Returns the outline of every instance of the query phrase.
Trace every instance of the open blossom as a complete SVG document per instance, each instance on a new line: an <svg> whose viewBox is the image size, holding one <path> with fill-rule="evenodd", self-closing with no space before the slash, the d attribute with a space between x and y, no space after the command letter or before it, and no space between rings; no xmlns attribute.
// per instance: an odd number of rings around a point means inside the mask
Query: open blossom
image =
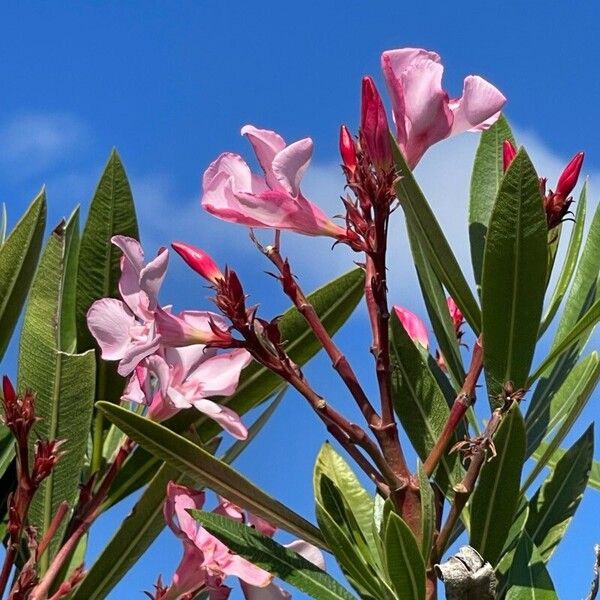
<svg viewBox="0 0 600 600"><path fill-rule="evenodd" d="M443 68L439 54L421 49L405 48L383 52L381 59L383 72L392 102L397 141L410 167L414 168L430 145L450 136L467 131L480 131L492 125L497 119L506 99L494 86L478 76L465 77L462 97L452 100L442 86Z"/></svg>
<svg viewBox="0 0 600 600"><path fill-rule="evenodd" d="M268 586L272 580L272 575L239 556L232 553L225 545L199 525L187 511L189 509L201 509L204 503L204 494L185 486L170 482L167 488L167 496L164 507L164 516L169 527L183 541L184 551L182 559L175 572L168 597L177 598L184 594L197 591L202 588L209 590L211 600L223 599L228 597L230 590L224 583L225 577L229 575L237 577L251 586L261 588Z"/></svg>
<svg viewBox="0 0 600 600"><path fill-rule="evenodd" d="M87 314L87 325L101 348L103 360L119 360L118 372L122 375L129 375L143 359L156 351L160 345L155 331L154 314L157 308L157 295L165 275L168 263L168 250L162 247L154 260L145 265L143 251L138 241L124 236L114 236L111 241L124 252L121 261L121 277L119 283L119 290L123 300L104 298L93 303Z"/></svg>
<svg viewBox="0 0 600 600"><path fill-rule="evenodd" d="M241 371L250 363L251 357L249 353L240 349L228 352L220 352L202 345L194 345L181 348L164 348L160 354L155 354L145 359L143 365L139 365L130 379L122 399L149 405L148 416L158 421L168 418L180 410L193 407L215 421L226 431L238 439L246 439L247 431L238 414L229 408L209 399L216 396L229 396L233 394L238 384Z"/></svg>
<svg viewBox="0 0 600 600"><path fill-rule="evenodd" d="M253 174L241 156L231 153L223 153L208 167L203 178L202 206L210 213L224 220L252 227L262 227L292 230L306 235L340 237L345 236L345 230L331 222L319 208L304 197L300 189L300 181L310 162L313 150L313 142L309 137L287 145L281 136L273 131L260 129L247 124L241 131L251 143L264 175Z"/></svg>
<svg viewBox="0 0 600 600"><path fill-rule="evenodd" d="M412 340L420 345L425 349L429 348L428 334L427 329L423 321L415 314L407 309L397 305L392 308L407 333Z"/></svg>

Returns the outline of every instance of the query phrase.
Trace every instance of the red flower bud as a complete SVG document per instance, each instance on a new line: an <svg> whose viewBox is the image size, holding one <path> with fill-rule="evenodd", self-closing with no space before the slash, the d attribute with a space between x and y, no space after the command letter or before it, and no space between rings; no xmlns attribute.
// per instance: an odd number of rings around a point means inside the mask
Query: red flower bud
<svg viewBox="0 0 600 600"><path fill-rule="evenodd" d="M353 174L357 166L357 159L355 142L350 132L345 125L342 125L340 131L339 146L340 152L344 166L350 174Z"/></svg>
<svg viewBox="0 0 600 600"><path fill-rule="evenodd" d="M392 165L393 161L388 123L383 103L372 78L364 77L362 81L361 133L361 141L365 144L363 149L367 152L372 163L380 169L387 169Z"/></svg>
<svg viewBox="0 0 600 600"><path fill-rule="evenodd" d="M558 195L565 199L570 195L576 185L582 166L584 158L584 152L578 152L571 160L565 168L559 178L555 192Z"/></svg>
<svg viewBox="0 0 600 600"><path fill-rule="evenodd" d="M506 172L508 168L514 159L517 153L516 149L510 140L505 140L503 143L503 171Z"/></svg>
<svg viewBox="0 0 600 600"><path fill-rule="evenodd" d="M209 281L216 285L219 280L224 280L224 275L211 257L203 251L190 245L180 242L173 242L172 247L193 270Z"/></svg>

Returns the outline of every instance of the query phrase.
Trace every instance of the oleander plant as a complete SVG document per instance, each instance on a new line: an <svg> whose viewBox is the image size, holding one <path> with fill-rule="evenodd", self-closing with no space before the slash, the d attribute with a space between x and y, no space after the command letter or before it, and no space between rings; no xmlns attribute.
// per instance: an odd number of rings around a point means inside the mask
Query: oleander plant
<svg viewBox="0 0 600 600"><path fill-rule="evenodd" d="M466 76L461 97L451 98L442 86L443 65L435 52L408 48L383 52L381 60L393 121L371 76L363 78L359 128L340 127L339 145L344 179L338 217L331 217L304 195L300 185L314 150L310 137L289 144L276 132L247 125L242 128L261 170L254 173L242 156L226 151L207 167L202 180L201 208L241 232L245 228L291 306L283 315L269 315L248 294L236 270L181 240L156 250L141 247L132 192L118 153L111 153L80 232L78 208L46 234L46 195L42 190L7 236L6 210L0 226L0 359L5 354L19 321L18 371L3 377L0 437L0 523L4 554L0 575L0 598L41 600L106 598L166 526L181 540L182 558L173 575L162 579L163 565L151 565L157 577L144 585L153 600L242 597L269 600L295 595L326 600L557 599L548 563L563 538L583 496L600 488L600 467L594 460L594 425L580 418L600 379L599 353L585 351L600 314L600 210L586 221L586 183L573 200L585 156L577 152L552 188L519 146L502 111L506 99L495 86L478 76ZM314 455L314 514L300 515L255 485L232 465L277 410L285 410L289 390L308 404L323 427L323 446L305 450ZM473 168L465 236L470 241L471 265L460 265L412 171L431 145L465 132L480 132ZM349 270L312 293L305 291L284 248L288 235L329 236L333 252L349 247ZM212 303L178 312L158 299L169 261L180 257L209 286ZM368 317L370 336L353 341L373 368L373 385L361 380L334 336L358 306ZM395 260L413 263L427 314L418 316L389 298L387 275ZM134 494L138 500L93 562L85 557L92 525L104 512ZM347 402L334 405L302 369L320 350L326 354ZM597 597L600 547L581 549L593 582L572 582L581 597ZM411 255L390 256L388 240L407 235ZM278 530L293 534L292 543L280 544ZM290 432L288 444L303 444L300 432ZM352 402L360 419L344 414ZM254 460L267 466L270 458L256 454Z"/></svg>

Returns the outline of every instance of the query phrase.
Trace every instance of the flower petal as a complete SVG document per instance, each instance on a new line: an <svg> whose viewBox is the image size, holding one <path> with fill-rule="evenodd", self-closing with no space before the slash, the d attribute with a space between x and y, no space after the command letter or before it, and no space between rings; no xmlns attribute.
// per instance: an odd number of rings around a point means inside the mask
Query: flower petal
<svg viewBox="0 0 600 600"><path fill-rule="evenodd" d="M466 131L480 131L486 129L496 121L506 101L504 95L494 86L479 76L467 76L464 81L462 98L450 101L450 108L454 115L451 136Z"/></svg>
<svg viewBox="0 0 600 600"><path fill-rule="evenodd" d="M291 144L283 149L274 157L272 165L272 171L282 188L296 198L299 194L299 188L301 179L308 167L313 153L313 141L309 138L305 138Z"/></svg>
<svg viewBox="0 0 600 600"><path fill-rule="evenodd" d="M199 384L201 388L203 397L222 396L228 396L234 393L237 387L242 369L246 367L251 361L253 357L245 350L239 349L229 352L223 352L207 359L199 364L188 376L188 381L193 381Z"/></svg>
<svg viewBox="0 0 600 600"><path fill-rule="evenodd" d="M129 330L135 323L135 317L121 300L110 298L104 298L93 303L87 314L87 321L88 327L95 338L102 351L102 358L106 360L119 360L124 356L131 341Z"/></svg>
<svg viewBox="0 0 600 600"><path fill-rule="evenodd" d="M168 264L169 256L168 249L162 247L158 252L156 258L151 261L141 270L139 280L139 287L147 294L149 305L148 307L151 312L156 308L158 293L165 276Z"/></svg>
<svg viewBox="0 0 600 600"><path fill-rule="evenodd" d="M252 146L259 162L265 174L267 183L272 187L277 186L277 180L274 175L272 169L273 160L277 154L283 150L286 146L285 142L281 136L274 131L263 129L259 129L251 125L245 125L241 130L241 135L246 135Z"/></svg>
<svg viewBox="0 0 600 600"><path fill-rule="evenodd" d="M207 399L198 399L190 402L195 408L215 421L226 431L236 438L242 440L247 438L248 432L246 428L243 424L239 415L229 408Z"/></svg>
<svg viewBox="0 0 600 600"><path fill-rule="evenodd" d="M322 570L326 569L325 559L321 551L315 546L303 540L295 540L285 545L286 548L295 552Z"/></svg>

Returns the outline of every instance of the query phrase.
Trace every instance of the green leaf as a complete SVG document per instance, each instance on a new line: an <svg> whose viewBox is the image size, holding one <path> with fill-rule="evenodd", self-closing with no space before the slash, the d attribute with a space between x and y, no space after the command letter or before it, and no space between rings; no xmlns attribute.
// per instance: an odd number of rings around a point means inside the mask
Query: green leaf
<svg viewBox="0 0 600 600"><path fill-rule="evenodd" d="M392 512L388 516L384 537L387 570L392 584L396 592L397 598L404 600L425 600L425 586L426 582L425 565L416 540L410 529L396 513Z"/></svg>
<svg viewBox="0 0 600 600"><path fill-rule="evenodd" d="M503 141L509 140L516 145L511 129L505 117L501 115L495 124L481 134L472 172L470 191L469 218L469 233L472 261L475 280L479 290L481 285L484 250L487 231L490 219L499 188L503 177Z"/></svg>
<svg viewBox="0 0 600 600"><path fill-rule="evenodd" d="M323 547L323 541L317 528L251 483L245 478L225 463L214 457L205 450L160 424L156 423L112 403L102 401L97 403L97 407L106 415L109 420L117 425L132 439L160 458L187 475L196 478L212 490L245 509L277 526L297 535L309 542Z"/></svg>
<svg viewBox="0 0 600 600"><path fill-rule="evenodd" d="M524 532L528 535L525 530L525 527L529 513L529 501L523 496L520 497L518 508L516 512L503 549L501 558L495 570L499 581L497 591L497 598L503 598L506 587L508 583L508 573L513 562L517 547Z"/></svg>
<svg viewBox="0 0 600 600"><path fill-rule="evenodd" d="M582 498L586 487L593 458L594 440L594 428L592 423L585 432L566 453L557 464L553 471L531 499L529 513L526 528L532 540L537 547L543 560L547 562L564 536L567 529Z"/></svg>
<svg viewBox="0 0 600 600"><path fill-rule="evenodd" d="M330 334L334 334L347 320L362 298L364 286L364 272L360 269L354 269L328 283L310 294L308 298ZM253 363L243 371L237 391L231 397L219 399L219 403L228 406L241 415L270 397L273 392L282 384L281 378L257 363ZM282 339L287 341L286 350L297 365L302 366L322 348L314 335L296 308L290 308L284 314L279 322ZM140 447L134 454L115 479L111 492L112 503L117 502L146 483L156 471L160 462ZM185 432L192 425L197 429L203 441L207 441L221 430L212 420L193 409L180 413L166 423L169 428L179 432Z"/></svg>
<svg viewBox="0 0 600 600"><path fill-rule="evenodd" d="M148 548L165 526L163 507L167 483L171 480L177 481L183 476L174 467L163 463L129 514L124 520L72 596L70 600L101 600L108 597L109 593Z"/></svg>
<svg viewBox="0 0 600 600"><path fill-rule="evenodd" d="M394 313L391 319L391 346L392 386L394 407L400 421L420 459L424 462L447 422L450 412L445 398L422 355L408 335ZM446 492L461 478L457 452L443 458L436 472L436 476L442 489Z"/></svg>
<svg viewBox="0 0 600 600"><path fill-rule="evenodd" d="M520 539L511 568L508 575L508 591L506 595L506 600L558 600L552 581L542 558L530 537L524 532Z"/></svg>
<svg viewBox="0 0 600 600"><path fill-rule="evenodd" d="M46 217L46 197L43 189L34 200L8 237L0 247L0 359L3 357L24 303L35 271L43 239Z"/></svg>
<svg viewBox="0 0 600 600"><path fill-rule="evenodd" d="M79 351L97 349L97 345L87 326L86 315L93 302L102 298L113 297L118 298L118 283L120 276L120 250L111 243L111 238L117 234L139 239L138 229L134 204L130 187L123 165L117 151L112 150L91 202L88 217L82 234L79 254L76 297L76 321ZM119 403L125 381L117 372L117 364L103 361L97 351L96 399ZM94 435L91 462L91 472L101 469L104 427L102 416L97 414L94 426Z"/></svg>
<svg viewBox="0 0 600 600"><path fill-rule="evenodd" d="M593 460L588 481L588 486L597 490L600 490L600 461ZM561 447L554 450L550 456L550 458L546 460L546 464L550 469L554 469L562 457L566 454L567 450ZM549 449L549 445L543 442L534 453L533 458L538 461Z"/></svg>
<svg viewBox="0 0 600 600"><path fill-rule="evenodd" d="M543 379L538 385L536 392L541 388L541 393L552 393L549 386L550 380L556 385L560 385L569 372L579 356L585 344L581 344L582 338L588 337L591 332L600 319L600 297L574 326L568 334L555 346L530 377L529 382L530 385L537 380L554 361L558 358L558 362L548 380ZM569 364L569 370L564 369L565 364ZM570 347L577 344L577 347L569 351ZM560 375L554 376L555 371ZM534 396L533 401L539 400Z"/></svg>
<svg viewBox="0 0 600 600"><path fill-rule="evenodd" d="M520 478L525 456L525 446L526 442L524 422L518 406L514 404L503 420L493 440L497 455L483 466L471 503L471 538L469 543L488 561L494 566L497 565L515 515L519 500Z"/></svg>
<svg viewBox="0 0 600 600"><path fill-rule="evenodd" d="M421 503L421 530L422 534L421 545L421 553L425 562L428 562L433 542L433 536L435 528L435 518L436 514L435 509L435 501L432 486L421 464L419 462L417 474L419 482L419 487Z"/></svg>
<svg viewBox="0 0 600 600"><path fill-rule="evenodd" d="M361 553L355 545L347 530L335 516L330 514L318 501L316 507L316 518L323 536L336 558L340 567L351 584L359 593L361 598L383 598L382 582L378 577L370 565L366 563ZM320 482L321 494L327 495L330 490L335 490L327 476L323 476Z"/></svg>
<svg viewBox="0 0 600 600"><path fill-rule="evenodd" d="M587 237L564 308L550 352L530 378L530 384L540 377L542 378L536 387L532 402L537 402L538 395L548 397L553 395L577 362L599 317L600 284L598 274L600 270L600 204L598 206L588 232Z"/></svg>
<svg viewBox="0 0 600 600"><path fill-rule="evenodd" d="M83 464L93 406L95 367L93 352L73 354L62 351L73 342L68 333L66 341L62 334L70 329L62 321L72 322L72 315L67 313L74 307L68 296L75 290L67 279L73 275L68 268L76 232L76 212L68 224L61 223L51 234L34 279L26 309L19 351L19 389L31 388L36 394L36 414L40 419L35 428L35 438L66 440L63 447L64 455L35 495L29 511L29 517L40 533L45 532L61 502L66 501L72 506L77 499L81 468ZM56 551L66 524L62 524L40 561L40 568L43 572ZM34 438L30 441L33 454Z"/></svg>
<svg viewBox="0 0 600 600"><path fill-rule="evenodd" d="M538 399L538 404L531 404L526 417L526 424L528 444L527 456L531 455L543 439L547 439L552 432L556 431L549 445L528 477L525 488L534 480L545 465L545 462L566 436L590 398L600 378L600 360L597 353L593 352L571 371L556 394L542 403Z"/></svg>
<svg viewBox="0 0 600 600"><path fill-rule="evenodd" d="M505 382L512 381L517 388L525 386L535 348L543 304L546 281L547 257L547 226L537 174L525 150L521 149L511 164L502 181L487 232L482 275L482 302L484 350L484 360L489 391L492 396L497 395Z"/></svg>
<svg viewBox="0 0 600 600"><path fill-rule="evenodd" d="M460 389L465 378L465 374L457 338L448 307L445 293L441 283L431 266L424 253L420 243L411 226L408 226L408 235L419 283L426 308L441 352L444 357L455 390Z"/></svg>
<svg viewBox="0 0 600 600"><path fill-rule="evenodd" d="M362 486L354 473L345 461L332 447L329 443L325 443L322 447L317 458L314 471L316 499L321 505L326 506L321 495L321 489L318 483L322 475L326 475L342 496L353 518L353 524L359 531L367 551L365 558L377 559L377 555L372 553L375 543L372 527L373 501L370 495Z"/></svg>
<svg viewBox="0 0 600 600"><path fill-rule="evenodd" d="M418 239L425 254L431 266L462 312L466 320L478 335L481 329L481 312L455 257L434 215L394 139L392 137L392 145L397 171L399 176L395 184L397 196L405 213L408 227L412 229Z"/></svg>
<svg viewBox="0 0 600 600"><path fill-rule="evenodd" d="M572 230L565 258L561 272L548 305L546 312L543 317L538 336L541 337L553 320L566 292L574 274L582 242L585 223L587 200L587 181L583 187L580 194L577 210L575 216L575 223Z"/></svg>
<svg viewBox="0 0 600 600"><path fill-rule="evenodd" d="M189 510L190 514L211 534L215 536L233 552L285 581L311 597L320 600L351 600L355 598L334 579L315 565L298 554L286 548L274 540L260 533L255 529L223 516L197 510Z"/></svg>
<svg viewBox="0 0 600 600"><path fill-rule="evenodd" d="M62 297L60 327L60 349L66 352L73 353L77 352L76 304L76 288L78 259L80 239L79 228L79 206L73 212L67 222L65 236L66 243L64 261L64 288L62 292Z"/></svg>

